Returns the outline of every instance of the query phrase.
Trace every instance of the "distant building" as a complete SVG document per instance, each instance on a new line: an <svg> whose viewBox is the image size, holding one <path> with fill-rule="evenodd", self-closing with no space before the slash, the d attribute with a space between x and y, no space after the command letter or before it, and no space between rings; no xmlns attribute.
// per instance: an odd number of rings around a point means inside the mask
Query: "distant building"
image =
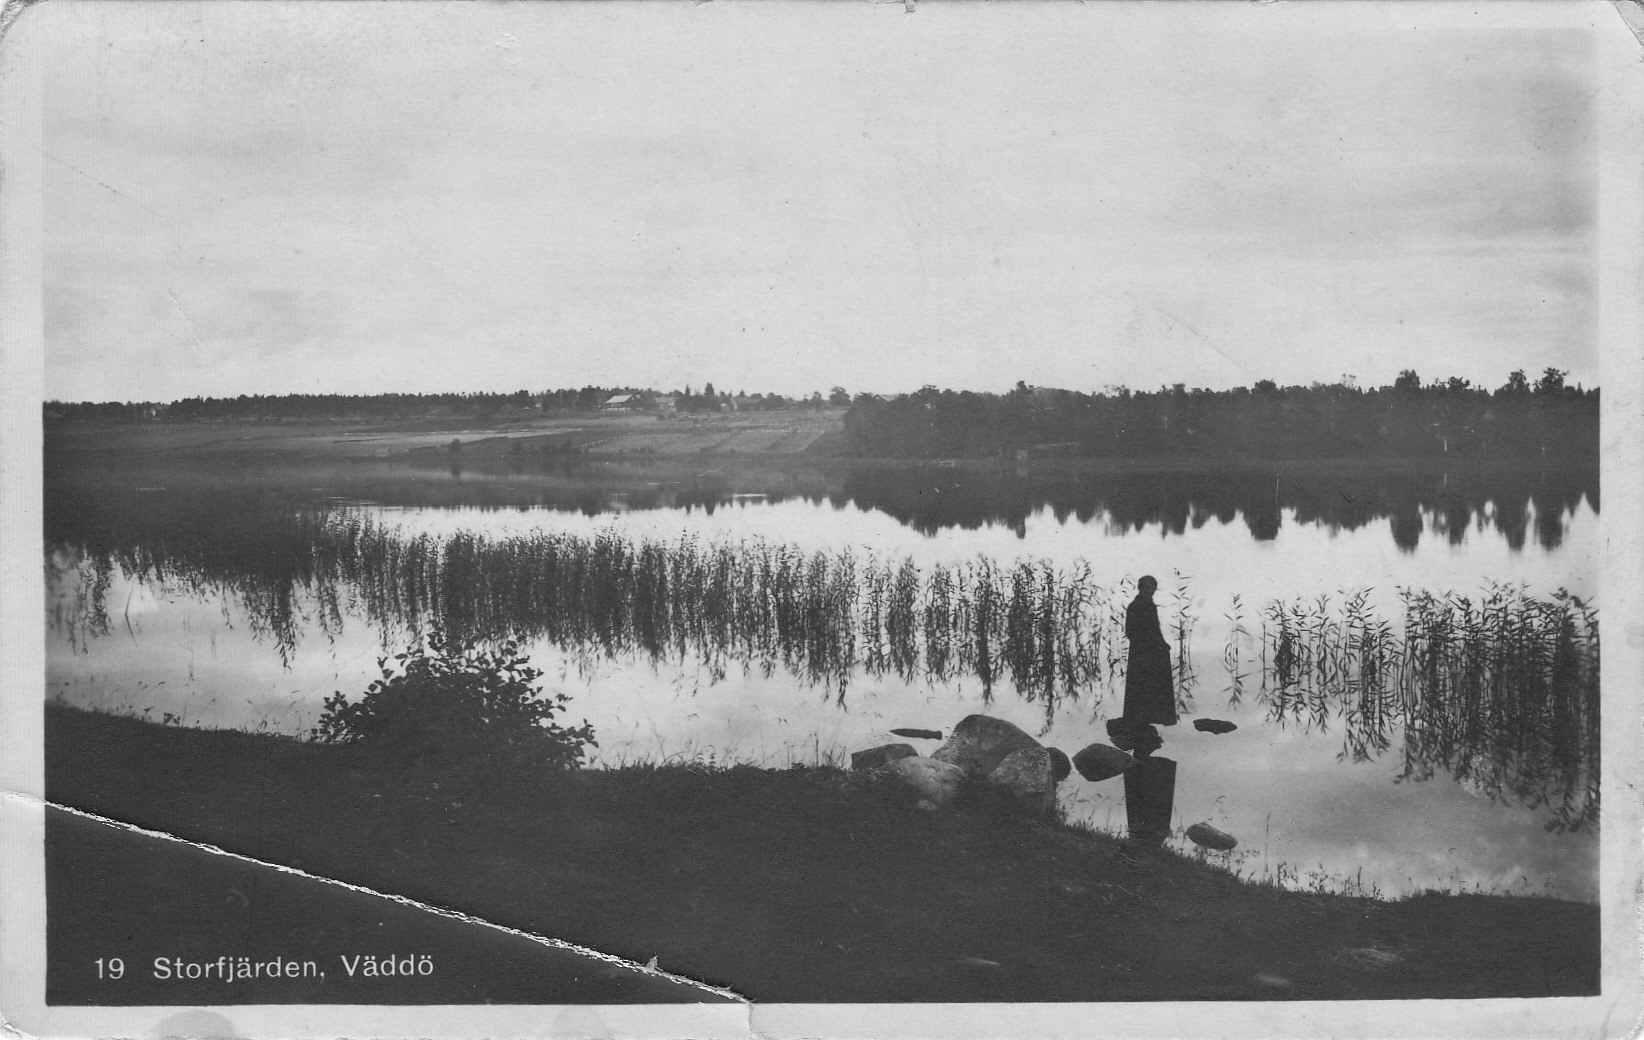
<svg viewBox="0 0 1644 1040"><path fill-rule="evenodd" d="M639 410L643 404L639 394L621 394L609 398L601 407L601 411L630 411Z"/></svg>
<svg viewBox="0 0 1644 1040"><path fill-rule="evenodd" d="M670 394L665 395L659 395L654 398L654 403L657 410L664 413L672 413L677 411L677 396Z"/></svg>

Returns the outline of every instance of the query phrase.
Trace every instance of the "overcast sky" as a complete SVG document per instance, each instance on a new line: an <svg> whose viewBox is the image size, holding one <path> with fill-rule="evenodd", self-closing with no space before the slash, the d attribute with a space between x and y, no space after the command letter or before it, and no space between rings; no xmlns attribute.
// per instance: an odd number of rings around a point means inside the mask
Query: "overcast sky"
<svg viewBox="0 0 1644 1040"><path fill-rule="evenodd" d="M27 12L25 27L47 51L44 109L46 396L61 399L168 399L197 394L543 389L589 383L803 393L832 386L891 393L920 387L1246 385L1256 380L1390 382L1402 368L1499 385L1511 369L1568 368L1572 381L1596 382L1594 49L1584 30L1414 27L1440 5L943 4L767 3L698 4L44 4Z"/></svg>

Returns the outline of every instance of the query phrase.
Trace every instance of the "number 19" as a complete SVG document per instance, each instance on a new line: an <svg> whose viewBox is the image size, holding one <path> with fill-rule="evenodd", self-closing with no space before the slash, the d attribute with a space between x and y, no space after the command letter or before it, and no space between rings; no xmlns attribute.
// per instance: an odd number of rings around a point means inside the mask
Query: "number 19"
<svg viewBox="0 0 1644 1040"><path fill-rule="evenodd" d="M125 967L122 959L117 957L108 959L98 958L96 962L99 979L108 978L117 980L123 977Z"/></svg>

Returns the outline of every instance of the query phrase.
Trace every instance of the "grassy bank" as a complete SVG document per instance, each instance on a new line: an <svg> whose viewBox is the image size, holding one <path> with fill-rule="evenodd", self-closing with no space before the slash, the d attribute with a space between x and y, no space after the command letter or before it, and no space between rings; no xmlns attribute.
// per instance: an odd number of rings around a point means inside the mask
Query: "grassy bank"
<svg viewBox="0 0 1644 1040"><path fill-rule="evenodd" d="M982 800L941 816L919 811L899 788L837 771L636 767L462 784L379 772L344 749L235 732L186 730L52 706L46 714L47 797L57 803L643 962L764 1001L1044 1001L1532 996L1596 993L1599 951L1597 907L1529 897L1427 896L1394 903L1276 891L1168 854L1127 860L1108 837L1016 819ZM133 964L176 951L233 955L276 932L290 957L328 942L342 953L385 952L385 934L424 944L450 974L471 980L446 994L410 987L398 1000L679 1000L613 979L585 985L586 965L543 963L537 949L492 931L441 920L441 934L409 938L354 896L351 910L211 877L224 863L180 845L140 854L55 813L47 824L53 994L64 1003L98 998L84 963L122 949Z"/></svg>

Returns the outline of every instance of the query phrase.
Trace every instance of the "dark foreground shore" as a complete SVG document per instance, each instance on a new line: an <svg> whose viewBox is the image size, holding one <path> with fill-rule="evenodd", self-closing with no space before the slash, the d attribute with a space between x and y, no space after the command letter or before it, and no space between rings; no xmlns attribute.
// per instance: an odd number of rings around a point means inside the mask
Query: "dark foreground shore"
<svg viewBox="0 0 1644 1040"><path fill-rule="evenodd" d="M185 730L54 706L46 708L46 797L57 804L305 872L308 878L55 811L47 814L48 1001L59 1004L400 1003L609 1003L725 999L712 992L316 879L331 879L610 954L765 1002L1076 1001L1523 997L1598 993L1599 908L1549 899L1434 895L1393 902L1276 891L1167 853L1126 859L1111 838L1020 819L978 797L955 813L927 814L892 784L828 769L640 767L504 780L383 771L341 749L237 732ZM255 978L223 980L223 962L251 964Z"/></svg>

